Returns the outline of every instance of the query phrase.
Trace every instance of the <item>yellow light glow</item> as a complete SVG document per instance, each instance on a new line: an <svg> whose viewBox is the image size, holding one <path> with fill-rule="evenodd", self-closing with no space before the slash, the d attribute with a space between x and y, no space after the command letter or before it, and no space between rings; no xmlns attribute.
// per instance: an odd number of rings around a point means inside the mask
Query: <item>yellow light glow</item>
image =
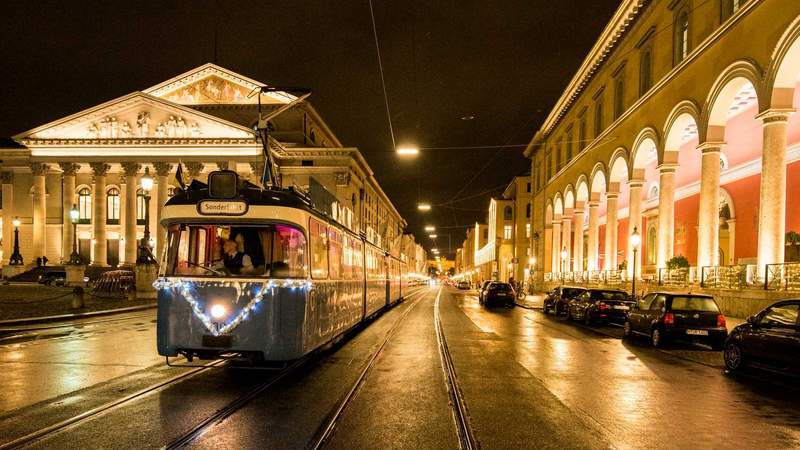
<svg viewBox="0 0 800 450"><path fill-rule="evenodd" d="M418 204L418 209L421 211L430 211L431 209L431 205L427 203L422 203Z"/></svg>
<svg viewBox="0 0 800 450"><path fill-rule="evenodd" d="M16 228L18 228L20 226L21 222L19 218L14 218L12 221L12 225Z"/></svg>
<svg viewBox="0 0 800 450"><path fill-rule="evenodd" d="M419 149L416 147L407 146L409 147L398 147L396 151L398 155L407 156L415 156L419 154Z"/></svg>
<svg viewBox="0 0 800 450"><path fill-rule="evenodd" d="M213 306L212 307L210 312L212 317L216 319L220 319L226 315L226 309L223 305L217 304Z"/></svg>
<svg viewBox="0 0 800 450"><path fill-rule="evenodd" d="M436 230L435 226L429 225L427 226L425 226L424 230L427 232L434 232Z"/></svg>
<svg viewBox="0 0 800 450"><path fill-rule="evenodd" d="M437 238L437 235L435 234L432 234L428 236L430 237L428 238L435 239Z"/></svg>

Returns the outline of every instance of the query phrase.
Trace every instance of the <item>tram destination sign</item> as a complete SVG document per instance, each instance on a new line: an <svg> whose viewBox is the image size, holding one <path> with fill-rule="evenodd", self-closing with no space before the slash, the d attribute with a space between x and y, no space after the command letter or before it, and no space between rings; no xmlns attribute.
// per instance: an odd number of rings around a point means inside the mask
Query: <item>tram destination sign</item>
<svg viewBox="0 0 800 450"><path fill-rule="evenodd" d="M203 200L198 205L198 212L203 215L220 215L237 216L246 214L248 210L248 202L237 200Z"/></svg>

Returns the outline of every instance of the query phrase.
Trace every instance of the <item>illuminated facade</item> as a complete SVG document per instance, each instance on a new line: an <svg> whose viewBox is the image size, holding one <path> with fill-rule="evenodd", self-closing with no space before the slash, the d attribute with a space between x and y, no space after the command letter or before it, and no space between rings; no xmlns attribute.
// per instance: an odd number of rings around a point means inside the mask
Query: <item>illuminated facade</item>
<svg viewBox="0 0 800 450"><path fill-rule="evenodd" d="M625 278L633 276L655 279L672 258L682 256L688 260L693 280L708 279L723 269L745 273L750 283L764 279L768 265L784 263L796 253L786 246L786 232L800 232L800 115L793 114L800 98L800 3L793 0L733 1L664 0L660 1L624 0L526 150L531 161L533 214L531 225L540 245L532 245L542 273L577 273L584 277L603 271ZM636 267L632 264L633 249L628 240L634 229L642 236Z"/></svg>
<svg viewBox="0 0 800 450"><path fill-rule="evenodd" d="M153 243L156 253L164 247L164 233L158 226L162 206L176 186L175 171L178 162L182 163L186 180L204 180L210 170L232 169L258 183L263 169L263 150L253 131L258 115L257 96L250 93L263 84L210 63L144 90L132 93L14 136L0 145L0 178L2 185L2 263L7 264L13 248L13 218L20 218L20 249L27 265L44 255L54 264L69 258L74 240L69 213L74 204L80 211L77 228L78 250L84 259L97 267L135 263L138 239L143 236L144 198L139 182L146 169L154 179L150 224L155 236ZM304 102L276 117L269 125L271 145L283 186L295 185L311 193L318 188L331 194L332 200L324 206L333 217L399 257L404 220L378 185L365 159L357 149L344 147L309 103ZM291 94L276 92L260 96L266 113L294 100Z"/></svg>

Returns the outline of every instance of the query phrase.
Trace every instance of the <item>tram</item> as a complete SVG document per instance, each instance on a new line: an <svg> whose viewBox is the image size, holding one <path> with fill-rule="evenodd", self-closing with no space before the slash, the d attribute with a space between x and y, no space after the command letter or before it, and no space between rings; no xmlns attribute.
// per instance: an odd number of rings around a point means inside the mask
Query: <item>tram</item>
<svg viewBox="0 0 800 450"><path fill-rule="evenodd" d="M155 285L158 297L157 344L160 356L209 359L230 355L244 356L253 360L280 361L297 359L332 341L357 325L402 299L409 289L409 272L406 264L315 209L309 198L293 189L263 189L238 177L235 172L222 170L210 173L206 184L197 181L171 198L163 208L161 224L167 229L167 243Z"/></svg>

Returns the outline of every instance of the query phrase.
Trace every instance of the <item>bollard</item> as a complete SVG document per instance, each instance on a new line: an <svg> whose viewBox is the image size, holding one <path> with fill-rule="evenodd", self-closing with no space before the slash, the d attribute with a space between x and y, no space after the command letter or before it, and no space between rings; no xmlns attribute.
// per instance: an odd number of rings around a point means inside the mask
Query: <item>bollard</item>
<svg viewBox="0 0 800 450"><path fill-rule="evenodd" d="M73 293L71 305L71 309L79 309L84 307L84 290L82 286L77 286L73 288Z"/></svg>

